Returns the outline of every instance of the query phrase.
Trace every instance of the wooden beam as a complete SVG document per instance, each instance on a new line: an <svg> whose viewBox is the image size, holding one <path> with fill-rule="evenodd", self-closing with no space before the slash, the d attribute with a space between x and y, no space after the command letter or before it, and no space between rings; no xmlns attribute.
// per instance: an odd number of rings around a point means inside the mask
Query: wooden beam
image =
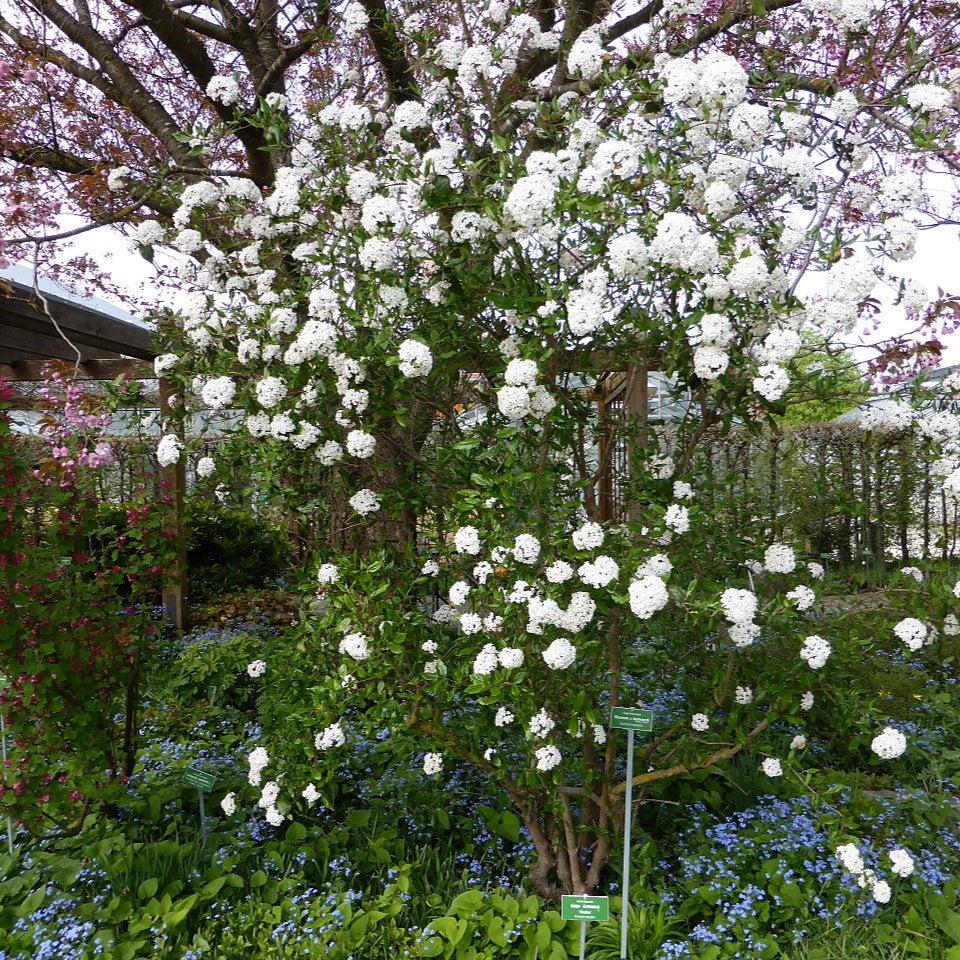
<svg viewBox="0 0 960 960"><path fill-rule="evenodd" d="M92 359L81 362L76 369L75 378L85 380L112 380L125 374L136 380L157 380L151 361L127 359ZM0 362L0 377L13 382L33 382L45 380L44 369L51 360L32 360L30 361Z"/></svg>

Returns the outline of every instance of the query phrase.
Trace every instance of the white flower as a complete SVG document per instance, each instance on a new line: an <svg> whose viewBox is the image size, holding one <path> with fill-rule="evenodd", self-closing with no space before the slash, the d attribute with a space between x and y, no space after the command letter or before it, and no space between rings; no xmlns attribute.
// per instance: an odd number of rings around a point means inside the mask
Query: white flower
<svg viewBox="0 0 960 960"><path fill-rule="evenodd" d="M564 561L558 560L546 568L545 573L546 579L551 583L562 583L569 579L575 574L572 566Z"/></svg>
<svg viewBox="0 0 960 960"><path fill-rule="evenodd" d="M398 354L400 360L399 369L403 376L410 378L425 377L430 373L433 365L433 358L429 347L417 340L407 339L399 345Z"/></svg>
<svg viewBox="0 0 960 960"><path fill-rule="evenodd" d="M546 745L535 750L536 766L538 771L546 772L555 768L561 761L562 757L558 748L552 745Z"/></svg>
<svg viewBox="0 0 960 960"><path fill-rule="evenodd" d="M259 404L266 409L272 409L285 398L288 392L286 384L277 377L265 377L256 384L255 392Z"/></svg>
<svg viewBox="0 0 960 960"><path fill-rule="evenodd" d="M247 673L252 678L258 678L264 675L268 666L265 661L257 659L249 663L247 667Z"/></svg>
<svg viewBox="0 0 960 960"><path fill-rule="evenodd" d="M236 810L236 796L234 792L230 792L223 797L220 803L221 808L226 816L232 816Z"/></svg>
<svg viewBox="0 0 960 960"><path fill-rule="evenodd" d="M228 406L234 398L236 391L236 386L232 378L224 376L208 379L201 390L201 399L213 410L222 410Z"/></svg>
<svg viewBox="0 0 960 960"><path fill-rule="evenodd" d="M691 726L693 730L700 732L706 731L709 727L709 718L704 713L697 713L692 716L691 721Z"/></svg>
<svg viewBox="0 0 960 960"><path fill-rule="evenodd" d="M307 785L301 793L301 796L307 801L308 805L312 805L314 803L321 797L319 792L313 783L308 783Z"/></svg>
<svg viewBox="0 0 960 960"><path fill-rule="evenodd" d="M764 557L764 566L771 573L792 573L796 566L796 558L793 549L788 545L781 543L774 543L766 549Z"/></svg>
<svg viewBox="0 0 960 960"><path fill-rule="evenodd" d="M231 76L217 74L212 77L206 87L206 93L209 98L225 106L232 106L239 100L240 90L238 82Z"/></svg>
<svg viewBox="0 0 960 960"><path fill-rule="evenodd" d="M520 226L529 229L535 228L541 225L553 207L557 190L557 182L552 176L537 174L523 177L517 181L511 190L504 205L504 210L511 219Z"/></svg>
<svg viewBox="0 0 960 960"><path fill-rule="evenodd" d="M532 735L541 739L549 735L555 726L555 721L547 713L544 707L539 712L531 718L529 725L529 729Z"/></svg>
<svg viewBox="0 0 960 960"><path fill-rule="evenodd" d="M572 665L576 658L576 648L567 638L556 638L542 653L542 657L547 666L553 670L560 670L565 669Z"/></svg>
<svg viewBox="0 0 960 960"><path fill-rule="evenodd" d="M950 91L936 84L923 83L910 86L906 90L907 101L910 107L918 112L929 113L936 113L944 111L950 107L952 100Z"/></svg>
<svg viewBox="0 0 960 960"><path fill-rule="evenodd" d="M161 467L170 466L179 461L183 447L181 440L175 434L169 434L162 437L158 444L156 454L157 460Z"/></svg>
<svg viewBox="0 0 960 960"><path fill-rule="evenodd" d="M747 624L753 621L756 613L758 604L756 596L750 591L736 588L729 588L721 595L721 606L728 621L735 624Z"/></svg>
<svg viewBox="0 0 960 960"><path fill-rule="evenodd" d="M422 102L415 100L409 100L401 103L396 107L393 117L393 125L401 130L409 131L428 126L430 122L428 109Z"/></svg>
<svg viewBox="0 0 960 960"><path fill-rule="evenodd" d="M458 553L467 554L474 556L480 552L481 544L479 533L476 527L468 525L459 528L454 535L454 544Z"/></svg>
<svg viewBox="0 0 960 960"><path fill-rule="evenodd" d="M582 564L578 569L577 574L585 584L598 588L603 588L619 577L619 566L613 559L607 556L599 556L593 561Z"/></svg>
<svg viewBox="0 0 960 960"><path fill-rule="evenodd" d="M348 37L355 38L366 28L369 22L369 17L362 4L356 0L350 0L343 11L343 17L344 31Z"/></svg>
<svg viewBox="0 0 960 960"><path fill-rule="evenodd" d="M380 509L381 503L379 495L370 489L365 488L360 490L349 499L350 506L359 514L364 515L368 515L375 512Z"/></svg>
<svg viewBox="0 0 960 960"><path fill-rule="evenodd" d="M649 574L632 581L629 587L629 601L631 610L639 619L648 619L665 607L669 600L669 594L665 583L660 577L654 574Z"/></svg>
<svg viewBox="0 0 960 960"><path fill-rule="evenodd" d="M673 494L674 498L679 500L686 499L693 499L694 495L693 487L688 483L684 481L675 481L673 485Z"/></svg>
<svg viewBox="0 0 960 960"><path fill-rule="evenodd" d="M440 567L436 560L428 560L423 565L421 569L421 574L428 576L437 576L439 573Z"/></svg>
<svg viewBox="0 0 960 960"><path fill-rule="evenodd" d="M572 536L574 547L578 550L591 550L600 547L604 541L604 532L599 523L587 522L574 532Z"/></svg>
<svg viewBox="0 0 960 960"><path fill-rule="evenodd" d="M214 459L207 456L199 459L196 465L196 472L199 477L204 478L211 476L216 471L216 465Z"/></svg>
<svg viewBox="0 0 960 960"><path fill-rule="evenodd" d="M805 736L797 734L792 738L790 745L790 750L802 750L806 748L807 742Z"/></svg>
<svg viewBox="0 0 960 960"><path fill-rule="evenodd" d="M369 658L370 654L369 643L369 638L361 633L355 632L347 635L342 639L339 645L339 650L340 654L349 656L355 660L359 661L363 661Z"/></svg>
<svg viewBox="0 0 960 960"><path fill-rule="evenodd" d="M689 509L679 504L671 504L665 512L664 521L665 525L676 533L681 534L687 532L690 526L689 515Z"/></svg>
<svg viewBox="0 0 960 960"><path fill-rule="evenodd" d="M316 735L314 741L316 749L326 751L334 747L343 746L346 742L346 738L340 722L339 721L329 725Z"/></svg>
<svg viewBox="0 0 960 960"><path fill-rule="evenodd" d="M174 366L179 359L178 355L174 353L165 353L156 357L154 361L154 369L155 373L158 377Z"/></svg>
<svg viewBox="0 0 960 960"><path fill-rule="evenodd" d="M324 563L318 568L317 577L318 584L323 585L327 585L335 583L339 580L339 569L334 563Z"/></svg>
<svg viewBox="0 0 960 960"><path fill-rule="evenodd" d="M749 688L741 686L737 686L735 692L735 700L737 704L744 705L750 704L753 700L753 691Z"/></svg>
<svg viewBox="0 0 960 960"><path fill-rule="evenodd" d="M267 808L265 815L267 821L273 826L280 826L284 820L283 814L274 806L271 806Z"/></svg>
<svg viewBox="0 0 960 960"><path fill-rule="evenodd" d="M917 651L922 647L927 637L928 632L925 624L916 618L909 617L900 621L894 628L894 634L912 651Z"/></svg>
<svg viewBox="0 0 960 960"><path fill-rule="evenodd" d="M506 707L500 707L497 711L494 720L495 726L502 727L512 723L515 718L513 713L511 713Z"/></svg>
<svg viewBox="0 0 960 960"><path fill-rule="evenodd" d="M836 855L845 869L856 876L862 875L865 869L865 865L857 846L851 843L841 845L836 848Z"/></svg>
<svg viewBox="0 0 960 960"><path fill-rule="evenodd" d="M806 637L800 651L800 657L806 661L811 669L817 670L823 667L832 652L831 645L822 637L815 635Z"/></svg>
<svg viewBox="0 0 960 960"><path fill-rule="evenodd" d="M508 364L504 376L505 383L510 386L531 388L535 385L538 374L537 364L533 360L514 358Z"/></svg>
<svg viewBox="0 0 960 960"><path fill-rule="evenodd" d="M524 653L522 649L517 647L506 647L499 651L498 656L498 660L501 666L506 669L515 669L521 667L524 661Z"/></svg>
<svg viewBox="0 0 960 960"><path fill-rule="evenodd" d="M442 754L431 752L425 754L423 762L423 771L428 776L432 776L441 772L443 765Z"/></svg>
<svg viewBox="0 0 960 960"><path fill-rule="evenodd" d="M480 650L475 659L473 666L473 674L479 676L486 676L492 674L497 668L499 661L499 654L495 645L489 642Z"/></svg>
<svg viewBox="0 0 960 960"><path fill-rule="evenodd" d="M906 739L903 733L892 727L886 726L881 733L874 738L871 744L871 749L882 759L887 760L899 758L906 751Z"/></svg>
<svg viewBox="0 0 960 960"><path fill-rule="evenodd" d="M816 597L814 591L804 585L800 585L787 593L786 597L794 602L795 606L798 611L804 611L810 608L815 601Z"/></svg>
<svg viewBox="0 0 960 960"><path fill-rule="evenodd" d="M466 601L471 589L470 585L464 581L458 581L452 585L449 591L448 596L450 604L455 607L460 606Z"/></svg>
<svg viewBox="0 0 960 960"><path fill-rule="evenodd" d="M377 442L375 437L368 433L358 429L353 429L347 434L346 441L346 449L349 454L359 459L368 459L373 455Z"/></svg>
<svg viewBox="0 0 960 960"><path fill-rule="evenodd" d="M811 577L818 580L822 580L825 574L825 570L822 564L815 562L807 562L807 569Z"/></svg>
<svg viewBox="0 0 960 960"><path fill-rule="evenodd" d="M279 784L275 781L270 781L263 785L261 795L258 801L259 806L266 809L275 805L280 793L280 789Z"/></svg>
<svg viewBox="0 0 960 960"><path fill-rule="evenodd" d="M252 786L256 786L260 784L263 770L269 765L269 757L265 748L261 747L256 747L248 756L249 771L248 780Z"/></svg>
<svg viewBox="0 0 960 960"><path fill-rule="evenodd" d="M762 771L768 776L773 778L783 776L782 762L778 759L769 757L764 759L761 765Z"/></svg>
<svg viewBox="0 0 960 960"><path fill-rule="evenodd" d="M813 708L814 700L814 696L812 691L806 691L801 698L800 706L803 711L808 711Z"/></svg>
<svg viewBox="0 0 960 960"><path fill-rule="evenodd" d="M514 547L512 552L514 557L518 562L529 565L535 563L540 555L541 547L539 540L530 534L521 534L515 537Z"/></svg>
<svg viewBox="0 0 960 960"><path fill-rule="evenodd" d="M906 849L900 848L889 851L888 855L892 865L891 870L896 875L904 878L909 876L914 872L915 866L914 861L910 853Z"/></svg>
<svg viewBox="0 0 960 960"><path fill-rule="evenodd" d="M890 901L892 893L891 889L887 881L874 879L871 883L871 892L874 900L878 903L885 904Z"/></svg>
<svg viewBox="0 0 960 960"><path fill-rule="evenodd" d="M567 57L567 67L571 76L578 77L588 81L596 79L600 75L603 65L603 50L599 33L596 28L589 28L579 35L570 48Z"/></svg>
<svg viewBox="0 0 960 960"><path fill-rule="evenodd" d="M774 402L780 399L786 391L790 382L788 373L784 368L774 364L767 364L759 367L758 376L753 379L753 389L769 402Z"/></svg>
<svg viewBox="0 0 960 960"><path fill-rule="evenodd" d="M672 564L668 557L664 554L657 554L644 561L634 574L634 579L641 579L646 576L653 575L661 578L667 576L673 569Z"/></svg>
<svg viewBox="0 0 960 960"><path fill-rule="evenodd" d="M694 372L700 379L708 381L718 379L726 370L729 364L729 356L723 348L714 344L701 344L694 350Z"/></svg>

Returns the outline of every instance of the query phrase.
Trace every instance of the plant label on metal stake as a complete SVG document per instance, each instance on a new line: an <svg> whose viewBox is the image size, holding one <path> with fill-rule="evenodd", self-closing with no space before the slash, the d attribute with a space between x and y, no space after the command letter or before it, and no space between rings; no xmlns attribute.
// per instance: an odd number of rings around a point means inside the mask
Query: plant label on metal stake
<svg viewBox="0 0 960 960"><path fill-rule="evenodd" d="M189 768L184 771L183 781L186 785L195 787L198 793L202 840L202 845L206 846L207 834L207 829L204 799L204 792L209 792L216 783L216 779L213 775L194 768Z"/></svg>
<svg viewBox="0 0 960 960"><path fill-rule="evenodd" d="M0 758L2 758L5 779L6 775L7 749L5 722L2 713L0 713ZM12 819L8 814L6 817L6 825L8 852L12 859L14 854L13 835L13 826ZM6 675L0 674L0 691L8 689L11 685L11 681Z"/></svg>
<svg viewBox="0 0 960 960"><path fill-rule="evenodd" d="M648 709L624 707L613 707L611 713L611 729L627 730L627 746L626 783L624 811L622 885L621 932L620 960L626 960L627 953L629 894L630 884L630 859L632 816L632 788L635 732L650 732L653 728L653 713Z"/></svg>
<svg viewBox="0 0 960 960"><path fill-rule="evenodd" d="M609 898L605 896L573 895L563 895L561 905L561 915L564 920L580 922L580 930L579 953L580 960L585 960L586 928L588 922L601 922L609 920Z"/></svg>

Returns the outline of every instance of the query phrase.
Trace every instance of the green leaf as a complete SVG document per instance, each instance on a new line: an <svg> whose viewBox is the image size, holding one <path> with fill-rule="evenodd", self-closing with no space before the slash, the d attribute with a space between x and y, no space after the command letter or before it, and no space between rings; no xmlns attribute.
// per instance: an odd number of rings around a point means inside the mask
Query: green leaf
<svg viewBox="0 0 960 960"><path fill-rule="evenodd" d="M159 882L157 878L151 878L142 882L138 888L138 898L142 900L148 900L154 896L158 890Z"/></svg>
<svg viewBox="0 0 960 960"><path fill-rule="evenodd" d="M481 891L475 890L469 890L457 896L453 901L450 908L450 912L458 916L469 916L476 912L483 904L483 897Z"/></svg>
<svg viewBox="0 0 960 960"><path fill-rule="evenodd" d="M932 908L930 912L934 921L940 928L955 944L960 945L960 913L943 906L936 908Z"/></svg>
<svg viewBox="0 0 960 960"><path fill-rule="evenodd" d="M251 875L249 882L252 889L256 889L263 886L267 881L267 875L262 871L257 870Z"/></svg>
<svg viewBox="0 0 960 960"><path fill-rule="evenodd" d="M293 822L287 830L286 835L287 840L297 843L303 841L307 835L306 827L301 822Z"/></svg>

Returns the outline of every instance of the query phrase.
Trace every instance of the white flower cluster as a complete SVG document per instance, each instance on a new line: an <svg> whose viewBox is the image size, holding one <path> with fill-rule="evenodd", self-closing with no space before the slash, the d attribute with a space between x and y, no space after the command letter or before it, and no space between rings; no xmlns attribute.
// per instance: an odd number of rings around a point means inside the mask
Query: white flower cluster
<svg viewBox="0 0 960 960"><path fill-rule="evenodd" d="M567 638L556 638L542 653L542 657L547 666L553 670L560 670L567 669L575 662L577 649Z"/></svg>
<svg viewBox="0 0 960 960"><path fill-rule="evenodd" d="M905 735L895 728L888 726L872 740L871 750L882 759L886 760L897 759L905 752L907 744Z"/></svg>
<svg viewBox="0 0 960 960"><path fill-rule="evenodd" d="M340 654L349 656L357 661L363 661L369 658L370 654L369 642L369 638L358 632L347 634L342 640L339 645L339 650Z"/></svg>
<svg viewBox="0 0 960 960"><path fill-rule="evenodd" d="M324 752L335 747L343 746L346 742L346 736L339 721L329 725L317 734L314 741L316 749Z"/></svg>
<svg viewBox="0 0 960 960"><path fill-rule="evenodd" d="M800 651L800 657L807 662L811 669L816 670L821 669L826 663L832 652L832 648L828 641L816 634L806 637Z"/></svg>
<svg viewBox="0 0 960 960"><path fill-rule="evenodd" d="M536 383L538 372L536 364L532 361L515 358L508 364L505 374L505 385L498 390L497 395L498 408L503 416L512 421L518 422L528 417L541 420L548 415L555 405L555 400L544 386Z"/></svg>
<svg viewBox="0 0 960 960"><path fill-rule="evenodd" d="M922 621L912 617L903 619L894 626L893 631L897 638L902 641L909 650L915 652L922 648L928 637L928 628Z"/></svg>

